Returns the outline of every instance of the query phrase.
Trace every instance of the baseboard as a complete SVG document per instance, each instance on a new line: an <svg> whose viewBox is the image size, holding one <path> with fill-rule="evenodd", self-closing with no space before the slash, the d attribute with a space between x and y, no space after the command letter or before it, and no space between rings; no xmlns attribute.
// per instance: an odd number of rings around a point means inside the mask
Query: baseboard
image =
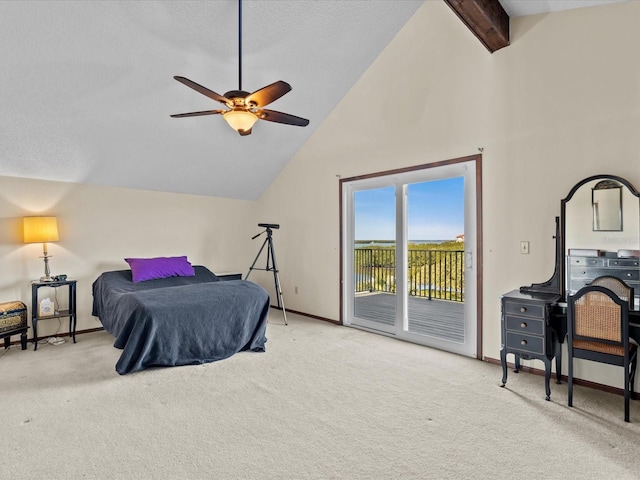
<svg viewBox="0 0 640 480"><path fill-rule="evenodd" d="M574 377L574 385L582 386L606 392L624 396L624 389L581 379ZM545 373L543 369L520 365L520 372L530 373L544 377ZM483 361L501 366L501 360L489 357L485 357ZM565 385L568 381L568 377L565 375L561 375L560 379ZM514 363L507 362L507 368L513 371L515 367ZM551 383L556 383L557 381L554 373L552 373Z"/></svg>
<svg viewBox="0 0 640 480"><path fill-rule="evenodd" d="M75 335L86 333L90 333L99 331L103 331L105 329L102 327L93 328L82 330L77 330ZM70 337L70 334L67 332L63 333L58 333L54 335L50 335L39 337L39 341L51 337ZM10 342L10 346L13 345L21 345L21 341L19 340L14 340ZM32 337L27 339L27 343L33 343L34 339ZM2 347L3 343L0 342L0 350Z"/></svg>
<svg viewBox="0 0 640 480"><path fill-rule="evenodd" d="M310 318L311 318L339 325L343 325L340 321L334 320L328 318L315 315L299 311L293 310L287 308L286 311L292 313ZM270 307L277 310L282 310L282 308L280 307L275 306L271 305Z"/></svg>

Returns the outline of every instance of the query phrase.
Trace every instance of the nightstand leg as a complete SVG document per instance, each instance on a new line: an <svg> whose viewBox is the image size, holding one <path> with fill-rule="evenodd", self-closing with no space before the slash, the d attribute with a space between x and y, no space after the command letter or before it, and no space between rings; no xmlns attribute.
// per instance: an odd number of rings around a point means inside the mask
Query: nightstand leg
<svg viewBox="0 0 640 480"><path fill-rule="evenodd" d="M37 326L37 319L35 318L32 319L34 336L33 338L34 346L34 351L36 351L38 346Z"/></svg>
<svg viewBox="0 0 640 480"><path fill-rule="evenodd" d="M27 348L27 336L26 332L23 332L21 335L21 348L22 350L26 350Z"/></svg>
<svg viewBox="0 0 640 480"><path fill-rule="evenodd" d="M38 296L38 289L37 284L33 283L32 286L32 294L31 309L32 323L33 333L34 351L38 350L37 349L38 343L37 328Z"/></svg>
<svg viewBox="0 0 640 480"><path fill-rule="evenodd" d="M70 318L70 335L73 339L73 343L77 343L76 340L76 317L77 316L73 315Z"/></svg>

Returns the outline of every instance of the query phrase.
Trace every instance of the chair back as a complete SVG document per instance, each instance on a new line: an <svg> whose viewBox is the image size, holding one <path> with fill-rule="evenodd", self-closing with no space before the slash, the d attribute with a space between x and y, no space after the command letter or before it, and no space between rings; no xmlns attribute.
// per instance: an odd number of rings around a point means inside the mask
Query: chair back
<svg viewBox="0 0 640 480"><path fill-rule="evenodd" d="M634 395L634 383L638 357L638 347L629 341L629 300L622 299L611 289L598 285L589 285L582 288L568 298L568 316L567 320L568 340L568 405L573 406L573 369L574 357L624 367L624 389L625 409L624 418L626 422L630 422L630 397Z"/></svg>
<svg viewBox="0 0 640 480"><path fill-rule="evenodd" d="M596 286L602 286L612 291L620 298L629 302L629 309L632 310L634 305L634 289L619 278L608 275L598 277L592 281L589 285Z"/></svg>
<svg viewBox="0 0 640 480"><path fill-rule="evenodd" d="M596 351L615 355L624 356L629 344L628 310L629 306L628 300L620 298L613 290L597 285L591 285L582 288L574 295L569 297L568 308L568 326L569 340L573 348Z"/></svg>

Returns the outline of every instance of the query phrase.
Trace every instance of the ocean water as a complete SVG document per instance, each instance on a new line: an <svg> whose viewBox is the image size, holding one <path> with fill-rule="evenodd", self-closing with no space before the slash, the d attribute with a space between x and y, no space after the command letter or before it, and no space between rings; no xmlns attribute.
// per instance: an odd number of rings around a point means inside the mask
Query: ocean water
<svg viewBox="0 0 640 480"><path fill-rule="evenodd" d="M395 246L396 242L387 240L355 240L355 244L359 247L370 246ZM438 244L456 241L455 240L409 240L408 244L409 243L414 244Z"/></svg>

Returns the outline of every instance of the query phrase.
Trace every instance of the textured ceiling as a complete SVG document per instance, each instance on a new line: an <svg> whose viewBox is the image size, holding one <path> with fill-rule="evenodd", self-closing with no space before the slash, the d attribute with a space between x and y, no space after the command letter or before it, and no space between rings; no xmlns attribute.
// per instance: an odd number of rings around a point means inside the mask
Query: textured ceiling
<svg viewBox="0 0 640 480"><path fill-rule="evenodd" d="M510 17L514 17L565 10L585 7L596 6L601 4L614 3L628 0L499 0L505 10Z"/></svg>
<svg viewBox="0 0 640 480"><path fill-rule="evenodd" d="M78 182L256 200L423 2L419 0L243 0L243 90L253 91L281 79L291 84L294 90L267 107L310 119L310 125L304 128L259 121L250 136L240 138L220 116L172 119L169 114L220 108L218 104L172 79L180 74L221 94L238 87L238 24L236 0L196 1L3 1L0 6L0 175ZM600 2L531 1L502 1L511 16L540 12L524 10L525 5L553 10L563 3L595 4Z"/></svg>

